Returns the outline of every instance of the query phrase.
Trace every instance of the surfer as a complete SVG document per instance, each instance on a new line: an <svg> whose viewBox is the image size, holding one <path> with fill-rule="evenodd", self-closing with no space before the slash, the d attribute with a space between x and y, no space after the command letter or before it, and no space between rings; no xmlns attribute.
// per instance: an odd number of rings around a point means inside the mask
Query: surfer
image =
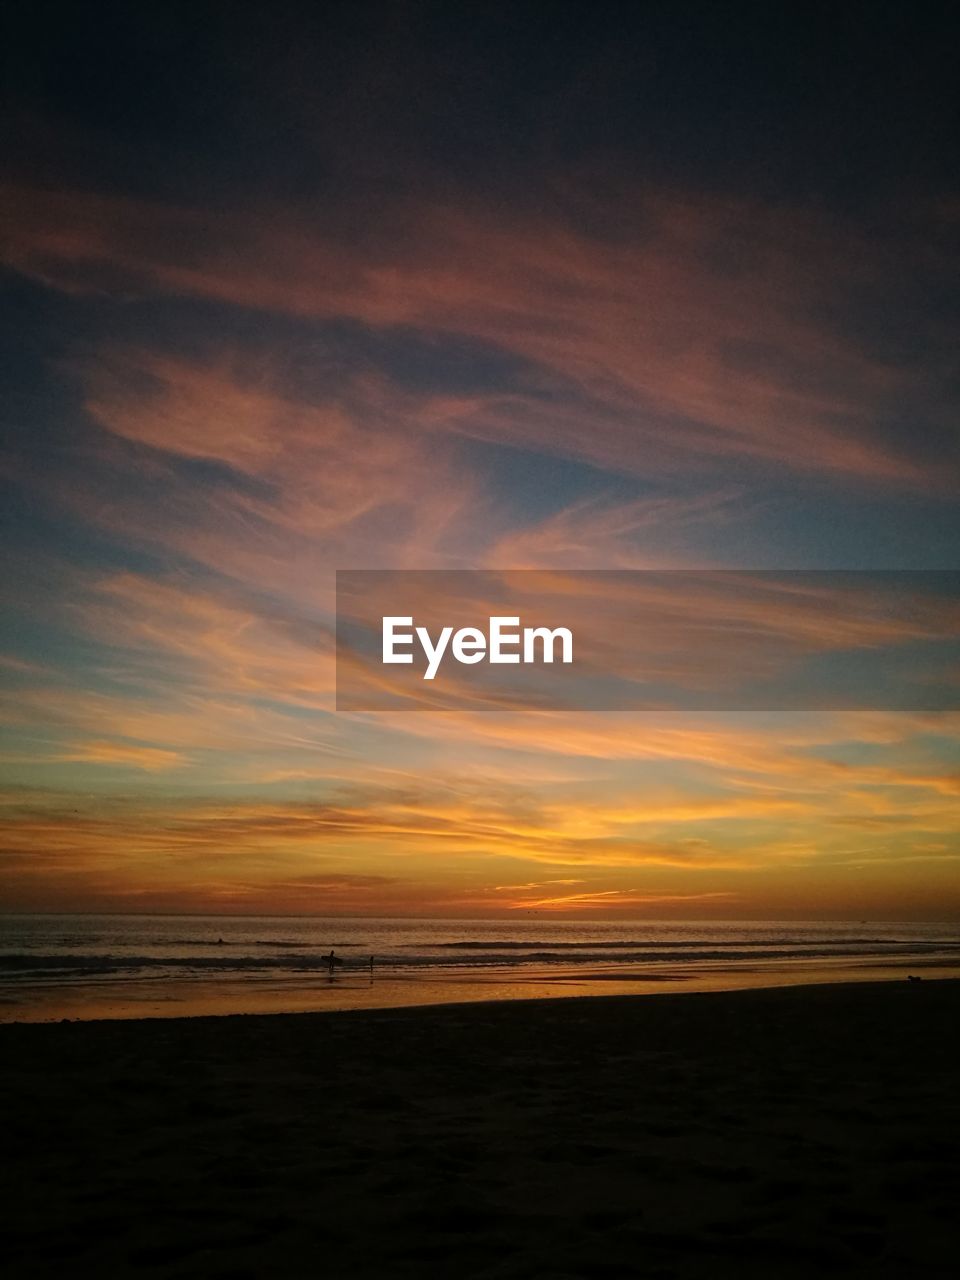
<svg viewBox="0 0 960 1280"><path fill-rule="evenodd" d="M339 961L332 948L329 954L326 958L330 976L332 977L335 972L335 968Z"/></svg>

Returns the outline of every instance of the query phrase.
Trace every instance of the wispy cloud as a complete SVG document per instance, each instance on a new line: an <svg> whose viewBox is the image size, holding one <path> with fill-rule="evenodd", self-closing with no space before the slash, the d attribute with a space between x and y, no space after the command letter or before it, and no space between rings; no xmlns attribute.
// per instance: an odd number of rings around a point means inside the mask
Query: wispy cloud
<svg viewBox="0 0 960 1280"><path fill-rule="evenodd" d="M942 249L925 241L923 219L888 242L812 212L652 189L619 193L626 220L615 235L587 216L492 210L475 202L397 201L361 227L251 200L226 212L77 190L6 187L12 219L3 261L65 305L99 317L48 370L64 397L43 424L70 440L30 468L29 447L8 469L61 532L54 552L23 551L17 604L25 638L3 661L13 691L0 699L14 779L0 825L0 883L15 905L158 909L648 913L817 912L825 903L934 912L956 908L956 716L872 713L762 718L521 713L477 701L436 714L334 715L333 569L350 567L539 569L545 590L571 592L569 568L686 567L765 555L767 522L797 485L843 514L866 496L908 500L949 493L956 466L930 443L947 433L950 320L933 308L904 344L880 339L862 317L879 292L892 316L900 293L940 273ZM916 637L916 625L874 614L849 592L763 593L735 610L705 571L651 636L665 670L691 669L706 632L715 655L747 626L785 638L804 654ZM575 598L607 635L637 603L609 593Z"/></svg>
<svg viewBox="0 0 960 1280"><path fill-rule="evenodd" d="M400 212L394 235L337 240L282 208L220 214L76 192L49 193L14 187L5 193L13 213L6 262L55 288L135 296L158 292L320 319L343 318L381 329L456 335L514 354L531 370L524 383L470 400L433 404L422 419L429 428L531 447L633 474L648 474L733 458L897 486L945 485L942 468L929 466L904 434L896 445L874 429L875 415L889 401L928 391L938 360L923 369L871 352L826 319L890 274L890 248L814 216L742 202L686 199L664 193L624 193L636 210L637 235L610 242L560 220L552 224L470 208L424 204ZM241 419L227 452L247 465L276 445L244 427L250 406L233 400ZM896 241L904 268L930 269L931 248L920 229ZM154 415L142 427L193 454L204 447ZM930 351L947 351L949 333L931 328ZM222 430L213 422L208 432L214 448Z"/></svg>

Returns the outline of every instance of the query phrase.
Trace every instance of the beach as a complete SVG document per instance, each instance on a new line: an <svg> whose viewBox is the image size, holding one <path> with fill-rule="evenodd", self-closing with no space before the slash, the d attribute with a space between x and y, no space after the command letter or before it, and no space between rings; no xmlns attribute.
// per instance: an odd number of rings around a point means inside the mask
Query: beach
<svg viewBox="0 0 960 1280"><path fill-rule="evenodd" d="M903 979L911 972L930 978L960 978L960 930L955 922L547 920L482 920L227 916L61 915L0 915L0 1022L321 1012L490 1001L648 994Z"/></svg>
<svg viewBox="0 0 960 1280"><path fill-rule="evenodd" d="M955 1263L959 1109L956 1088L960 982L923 980L717 992L483 1003L386 1010L3 1025L0 1029L0 1069L6 1160L2 1163L5 1273L12 1278L63 1275L258 1278L262 1277L476 1277L490 1280L667 1277L947 1276Z"/></svg>

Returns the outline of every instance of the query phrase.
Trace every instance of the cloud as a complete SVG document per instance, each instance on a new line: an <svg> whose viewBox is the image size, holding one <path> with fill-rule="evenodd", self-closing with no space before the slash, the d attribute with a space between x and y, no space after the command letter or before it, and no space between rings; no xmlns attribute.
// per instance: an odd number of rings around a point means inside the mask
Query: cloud
<svg viewBox="0 0 960 1280"><path fill-rule="evenodd" d="M7 187L12 227L4 260L17 269L58 289L126 296L168 294L317 319L348 319L375 331L416 331L465 339L514 355L531 370L525 381L467 401L435 405L424 420L434 429L542 450L632 474L669 473L736 459L893 487L946 486L943 462L930 463L903 432L896 444L875 429L876 419L890 403L925 402L938 432L938 353L947 351L951 335L930 320L927 367L873 353L830 321L879 284L936 268L919 227L888 244L805 214L701 196L695 202L664 192L624 193L636 230L614 241L567 222L426 203L383 212L383 225L347 241L290 209L266 208L221 214L77 192ZM249 407L234 401L241 423L228 451L245 466L261 458L271 442L242 428ZM190 454L203 447L166 421L162 431Z"/></svg>
<svg viewBox="0 0 960 1280"><path fill-rule="evenodd" d="M483 566L520 570L554 567L560 570L682 567L683 557L676 553L668 557L643 551L642 541L656 535L661 539L667 530L676 544L687 529L715 528L718 523L734 522L743 518L745 497L741 490L708 492L691 496L666 495L643 497L620 503L601 496L583 499L543 518L502 534L483 555Z"/></svg>
<svg viewBox="0 0 960 1280"><path fill-rule="evenodd" d="M943 264L919 225L889 242L807 213L654 191L622 193L616 236L568 217L412 200L349 227L288 205L212 211L79 191L6 188L12 215L5 262L102 321L58 366L77 402L52 414L70 448L47 450L26 481L77 537L54 564L28 551L17 608L50 642L42 662L12 652L3 663L15 686L0 705L16 744L8 762L52 785L48 795L15 794L0 823L0 880L23 907L407 912L496 910L752 912L860 900L842 877L869 862L875 902L955 903L948 850L955 831L957 717L872 713L760 718L511 712L483 700L438 714L332 715L332 570L337 567L527 567L544 571L543 587L561 593L569 567L711 565L724 530L749 555L750 521L798 481L881 497L946 493L957 474L946 449L948 322L930 312L913 331L914 356L897 339L900 289L937 276ZM653 637L666 670L697 656L687 642L696 623L718 653L743 626L788 638L806 654L915 636L903 620L877 617L849 593L769 591L734 610L706 573L669 599L673 612ZM569 597L614 630L626 603L610 593ZM529 451L534 483L514 483ZM283 347L294 329L301 345L295 359ZM895 331L878 339L874 314Z"/></svg>
<svg viewBox="0 0 960 1280"><path fill-rule="evenodd" d="M168 507L131 502L123 473L143 466L143 454L125 457L112 502L74 496L79 512L128 536L150 540L249 583L258 582L312 594L327 583L321 574L335 564L423 564L448 562L450 536L466 538L483 519L485 498L474 478L457 463L451 449L424 427L431 416L456 411L452 402L443 410L436 398L405 394L371 373L306 401L286 386L284 360L268 356L252 362L233 352L207 362L137 349L111 348L79 367L86 389L85 408L94 421L113 436L179 460L210 461L229 469L219 486L176 470L164 478L179 509L175 521Z"/></svg>
<svg viewBox="0 0 960 1280"><path fill-rule="evenodd" d="M91 741L76 744L72 750L61 758L68 761L112 765L118 764L148 771L164 771L183 767L187 762L179 753L161 748L112 741Z"/></svg>
<svg viewBox="0 0 960 1280"><path fill-rule="evenodd" d="M511 904L512 910L580 911L587 909L619 910L665 906L687 906L698 904L736 900L737 894L725 891L696 894L647 894L631 891L603 890L601 891L523 899Z"/></svg>

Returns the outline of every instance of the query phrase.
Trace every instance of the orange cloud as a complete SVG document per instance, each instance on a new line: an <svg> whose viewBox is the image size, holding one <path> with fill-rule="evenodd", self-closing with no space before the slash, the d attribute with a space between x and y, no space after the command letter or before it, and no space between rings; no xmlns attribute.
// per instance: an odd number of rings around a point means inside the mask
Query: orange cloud
<svg viewBox="0 0 960 1280"><path fill-rule="evenodd" d="M61 758L67 760L98 764L115 764L126 765L153 772L179 768L188 762L179 753L161 748L112 741L93 741L76 744L72 751Z"/></svg>
<svg viewBox="0 0 960 1280"><path fill-rule="evenodd" d="M98 642L97 669L85 688L16 658L7 666L25 685L1 704L8 723L38 735L37 759L73 767L129 766L159 778L189 762L192 788L314 781L322 801L144 802L133 813L101 795L97 812L34 803L3 820L1 878L24 901L396 910L490 908L489 881L518 876L516 907L550 910L726 909L723 903L817 902L844 868L890 868L890 902L909 888L909 863L934 866L928 901L949 900L957 775L914 744L928 732L956 738L956 718L868 714L770 722L457 710L438 715L332 717L331 569L339 563L420 567L467 563L540 568L644 563L643 535L737 519L741 491L719 487L698 496L580 501L509 530L495 499L456 452L466 437L517 444L648 476L733 457L895 485L946 482L946 472L904 457L871 433L871 408L908 387L910 377L824 335L803 316L822 300L809 262L870 275L869 252L813 223L790 227L797 260L783 254L784 216L749 207L690 209L652 198L650 234L644 244L598 244L575 232L504 225L481 215L424 209L419 232L386 249L343 250L309 228L236 215L214 235L205 214L68 194L56 204L22 191L9 261L60 289L129 288L471 338L511 353L521 366L514 389L462 396L415 394L369 374L346 379L309 403L284 384L282 362L247 366L229 350L207 361L118 346L77 362L94 432L87 441L122 472L116 492L65 483L57 495L74 513L143 547L173 550L182 569L71 576L63 608L73 630ZM657 642L671 662L694 621L717 637L743 624L794 636L806 651L915 635L917 629L864 612L850 593L770 591L736 614L703 574L681 598ZM754 237L739 273L703 265L735 233ZM221 465L238 483L191 488L176 469L181 462ZM164 497L153 503L123 491L124 468L140 468ZM542 873L574 868L583 892L553 894ZM587 603L611 627L623 602L601 594ZM854 742L890 751L849 764L841 748ZM778 357L749 368L757 341ZM544 573L544 589L564 591L563 573ZM203 753L219 753L208 774L196 763Z"/></svg>
<svg viewBox="0 0 960 1280"><path fill-rule="evenodd" d="M553 896L535 899L525 899L509 904L512 910L578 911L599 907L605 909L624 909L655 906L688 906L726 900L736 900L737 894L723 891L697 894L645 894L631 891L604 890L593 892Z"/></svg>

